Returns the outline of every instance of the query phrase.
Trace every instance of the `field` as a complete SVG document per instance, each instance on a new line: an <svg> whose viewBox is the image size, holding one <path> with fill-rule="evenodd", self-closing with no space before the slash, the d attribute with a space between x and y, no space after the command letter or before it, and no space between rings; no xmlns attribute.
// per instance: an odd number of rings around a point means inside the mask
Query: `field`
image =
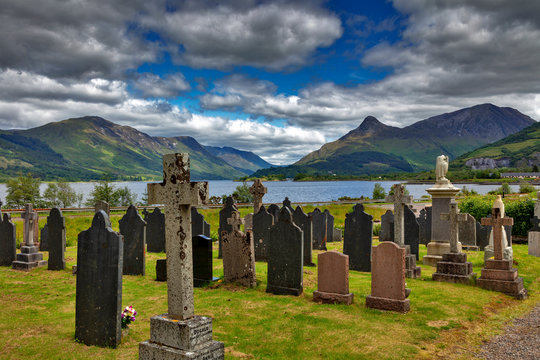
<svg viewBox="0 0 540 360"><path fill-rule="evenodd" d="M422 266L422 279L408 279L407 283L412 292L410 296L411 311L405 315L379 311L365 308L365 298L370 292L370 274L350 270L350 290L356 298L353 305L321 305L312 302L312 294L317 288L317 273L314 267L304 267L304 293L298 297L266 294L266 263L258 262L256 270L258 286L254 289L247 289L231 284L220 282L204 288L195 289L195 314L213 316L214 339L225 342L227 358L282 359L348 359L457 358L470 358L480 345L499 331L504 322L529 310L540 301L540 259L527 255L526 245L514 245L514 251L516 264L529 292L529 300L518 301L504 295L465 285L431 282L432 267ZM41 268L28 273L14 271L5 266L0 269L0 359L137 359L138 343L149 338L149 318L167 311L166 284L155 281L155 262L166 255L147 253L146 276L123 276L123 305L133 305L138 312L137 320L130 326L129 332L117 349L89 347L75 341L75 276L71 275L71 266L76 264L76 234L89 226L92 217L87 216L70 216L65 220L68 228L67 267L64 271L51 271ZM331 205L330 212L336 216L336 226L343 226L344 214L353 207ZM468 252L469 260L473 262L475 272L479 273L483 263L483 252ZM214 247L214 276L223 276L222 260L217 259L217 243ZM217 228L217 209L203 211L213 230ZM329 249L342 251L342 243L329 244ZM113 215L113 229L118 230L119 215ZM377 219L383 210L367 208ZM421 257L427 252L425 246L421 245Z"/></svg>

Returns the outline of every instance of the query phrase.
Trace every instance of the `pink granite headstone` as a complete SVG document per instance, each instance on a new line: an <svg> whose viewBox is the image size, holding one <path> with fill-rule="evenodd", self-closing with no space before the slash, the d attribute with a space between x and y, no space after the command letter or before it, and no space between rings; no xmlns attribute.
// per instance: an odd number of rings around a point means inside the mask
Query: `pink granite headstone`
<svg viewBox="0 0 540 360"><path fill-rule="evenodd" d="M348 305L352 304L354 295L349 292L349 256L335 251L329 251L318 255L318 291L313 292L313 301L324 303L343 303Z"/></svg>

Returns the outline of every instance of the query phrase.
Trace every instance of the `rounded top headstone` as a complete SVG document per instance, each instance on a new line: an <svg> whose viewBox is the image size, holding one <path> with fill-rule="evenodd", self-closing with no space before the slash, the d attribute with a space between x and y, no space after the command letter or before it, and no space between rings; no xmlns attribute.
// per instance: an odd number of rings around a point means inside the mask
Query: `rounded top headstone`
<svg viewBox="0 0 540 360"><path fill-rule="evenodd" d="M111 223L107 214L104 210L98 210L95 214L95 215L92 222L92 227L98 227L111 228Z"/></svg>

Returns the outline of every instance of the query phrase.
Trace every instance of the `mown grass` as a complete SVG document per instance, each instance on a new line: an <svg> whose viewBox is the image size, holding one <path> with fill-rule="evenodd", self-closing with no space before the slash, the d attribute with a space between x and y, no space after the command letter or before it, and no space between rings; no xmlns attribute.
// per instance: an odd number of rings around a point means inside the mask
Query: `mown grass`
<svg viewBox="0 0 540 360"><path fill-rule="evenodd" d="M448 334L470 328L491 318L499 322L500 313L514 314L525 311L540 301L540 259L527 255L526 245L515 245L514 250L517 266L530 295L528 300L520 302L504 295L465 285L431 282L432 267L422 266L422 278L406 281L410 289L411 312L404 315L365 308L365 298L370 292L370 274L350 270L350 291L355 293L354 305L321 305L312 302L312 293L317 287L317 269L312 267L304 267L304 293L298 297L266 294L266 263L258 262L256 266L258 285L255 289L246 289L236 285L219 282L204 288L194 289L196 314L213 316L214 338L225 343L227 358L286 359L400 359L445 354L445 349L451 349L453 338L449 337L447 342L441 342ZM164 254L147 253L146 276L123 276L123 305L133 305L139 314L118 349L90 347L74 341L75 319L75 278L71 273L71 266L76 263L76 246L68 246L66 254L67 269L63 271L49 271L44 268L37 269L29 273L17 272L6 267L0 269L0 359L92 359L137 359L138 343L149 338L149 318L167 311L166 283L155 282L155 263L158 258L165 258ZM478 274L483 263L483 252L469 252L469 258ZM222 276L223 269L214 245L214 276ZM215 220L218 209L211 209L208 218L213 228L218 227ZM72 219L77 226L89 226L91 219L89 215L87 221ZM342 251L342 243L329 243L329 249ZM475 338L487 337L497 329L489 329ZM342 222L346 209L336 219L337 225ZM421 257L426 253L425 246L421 246ZM314 262L320 252L314 251Z"/></svg>

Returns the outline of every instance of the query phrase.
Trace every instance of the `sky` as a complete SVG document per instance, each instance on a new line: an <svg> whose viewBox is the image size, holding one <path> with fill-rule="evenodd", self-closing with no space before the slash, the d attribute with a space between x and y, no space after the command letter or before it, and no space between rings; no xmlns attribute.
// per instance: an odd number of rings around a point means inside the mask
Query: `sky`
<svg viewBox="0 0 540 360"><path fill-rule="evenodd" d="M277 1L233 0L229 1L175 0L0 0L0 129L24 129L79 116L99 116L119 124L130 126L153 136L192 136L204 145L229 146L253 152L273 164L290 164L360 125L365 117L371 115L388 125L402 127L432 116L483 103L513 107L536 120L540 119L540 1L522 0L467 0Z"/></svg>

